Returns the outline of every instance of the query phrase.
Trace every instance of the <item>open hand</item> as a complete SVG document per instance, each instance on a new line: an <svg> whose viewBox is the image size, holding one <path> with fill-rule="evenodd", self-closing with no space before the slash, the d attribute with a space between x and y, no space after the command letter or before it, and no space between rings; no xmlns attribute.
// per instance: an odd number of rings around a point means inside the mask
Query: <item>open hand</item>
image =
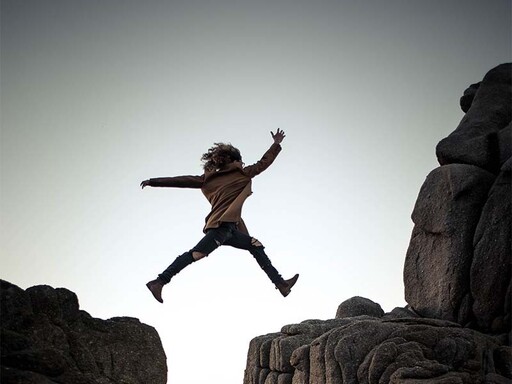
<svg viewBox="0 0 512 384"><path fill-rule="evenodd" d="M275 134L271 131L272 138L274 139L274 143L279 144L282 142L285 137L285 134L283 130L281 130L278 128Z"/></svg>

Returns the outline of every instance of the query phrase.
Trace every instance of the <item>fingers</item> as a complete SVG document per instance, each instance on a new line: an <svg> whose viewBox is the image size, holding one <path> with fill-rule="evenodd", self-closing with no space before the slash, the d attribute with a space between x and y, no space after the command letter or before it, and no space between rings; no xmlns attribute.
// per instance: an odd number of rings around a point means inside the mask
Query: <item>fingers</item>
<svg viewBox="0 0 512 384"><path fill-rule="evenodd" d="M285 132L279 128L278 128L275 135L272 130L271 132L270 132L273 138L275 138L275 136L281 136L285 137Z"/></svg>
<svg viewBox="0 0 512 384"><path fill-rule="evenodd" d="M271 130L271 134L274 141L274 143L280 144L284 139L285 137L284 131L279 128L278 128L275 134Z"/></svg>

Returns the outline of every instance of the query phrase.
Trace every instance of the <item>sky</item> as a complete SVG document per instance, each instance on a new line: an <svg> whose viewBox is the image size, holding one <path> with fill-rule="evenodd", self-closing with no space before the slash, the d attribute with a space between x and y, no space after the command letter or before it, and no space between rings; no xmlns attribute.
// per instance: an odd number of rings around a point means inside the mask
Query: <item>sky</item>
<svg viewBox="0 0 512 384"><path fill-rule="evenodd" d="M438 166L434 146L456 128L463 115L458 102L464 90L498 64L511 61L511 3L507 0L398 1L292 0L257 1L1 0L0 135L0 277L24 288L41 284L67 288L77 293L81 308L95 317L133 316L158 329L167 356L169 384L241 383L250 339L304 320L334 318L338 304L354 296L364 296L380 304L386 312L404 305L403 266L413 224L410 217L419 190L428 173ZM144 285L202 238L202 227L210 206L199 190L138 187L141 181L152 177L202 174L200 156L215 142L230 142L241 150L245 164L257 162L272 143L270 132L280 128L286 132L283 149L272 166L253 180L253 194L245 203L243 216L251 234L263 243L272 262L286 279L300 272L299 281L287 298L282 298L248 252L223 247L179 273L163 291L164 305L155 301Z"/></svg>

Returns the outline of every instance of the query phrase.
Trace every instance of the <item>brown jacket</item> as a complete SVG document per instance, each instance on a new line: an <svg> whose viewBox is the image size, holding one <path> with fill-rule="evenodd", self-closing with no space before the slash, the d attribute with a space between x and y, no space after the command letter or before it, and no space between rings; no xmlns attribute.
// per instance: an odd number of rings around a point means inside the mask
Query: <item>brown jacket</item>
<svg viewBox="0 0 512 384"><path fill-rule="evenodd" d="M149 179L149 186L157 187L200 188L203 193L210 203L212 208L205 220L204 232L210 228L218 228L222 222L232 222L237 223L239 230L247 234L248 231L241 217L242 206L248 196L252 195L251 184L251 179L265 170L271 165L281 150L281 145L274 143L257 163L244 168L241 162L236 161L229 164L222 169L215 171L206 171L202 176L184 176L155 178Z"/></svg>

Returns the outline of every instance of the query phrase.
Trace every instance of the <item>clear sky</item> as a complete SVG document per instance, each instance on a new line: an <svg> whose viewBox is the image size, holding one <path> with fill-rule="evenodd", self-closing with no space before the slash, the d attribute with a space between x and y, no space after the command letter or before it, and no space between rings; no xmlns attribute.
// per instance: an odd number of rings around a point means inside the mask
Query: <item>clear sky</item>
<svg viewBox="0 0 512 384"><path fill-rule="evenodd" d="M419 190L427 174L436 167L435 144L455 129L463 115L457 103L464 90L496 65L511 60L511 6L509 0L453 1L317 1L287 0L257 1L1 0L1 277L24 288L41 283L76 291L82 308L95 317L132 316L157 328L167 354L170 384L241 383L250 339L302 320L333 318L340 302L358 294L380 303L386 311L404 305L402 270L412 228L410 216ZM253 182L254 193L246 203L243 216L252 235L265 244L268 255L286 279L298 272L302 275L290 296L282 299L249 253L224 247L179 274L164 290L164 306L156 302L144 285L182 253L197 244L209 206L199 190L139 188L140 181L152 177L201 173L200 155L215 141L230 142L241 150L247 165L257 161L272 142L269 131L281 127L287 135L277 161Z"/></svg>

